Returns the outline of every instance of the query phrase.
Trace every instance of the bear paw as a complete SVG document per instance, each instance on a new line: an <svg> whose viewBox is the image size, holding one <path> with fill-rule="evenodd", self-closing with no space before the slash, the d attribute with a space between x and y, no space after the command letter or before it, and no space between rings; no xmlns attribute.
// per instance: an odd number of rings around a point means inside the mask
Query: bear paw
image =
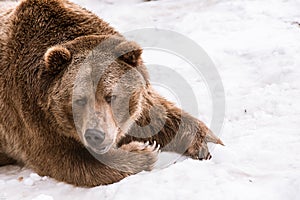
<svg viewBox="0 0 300 200"><path fill-rule="evenodd" d="M201 160L208 160L212 158L212 157L208 149L207 143L201 138L197 138L187 150L185 154L185 155L190 157L194 159Z"/></svg>
<svg viewBox="0 0 300 200"><path fill-rule="evenodd" d="M158 158L158 155L160 151L160 145L155 142L152 145L148 142L144 143L135 141L128 144L122 145L120 148L125 151L128 152L128 156L129 154L131 159L130 159L129 163L133 162L131 172L136 173L143 171L151 171L153 168Z"/></svg>
<svg viewBox="0 0 300 200"><path fill-rule="evenodd" d="M121 148L122 149L129 152L157 152L158 154L160 147L159 143L157 146L156 141L154 141L154 142L151 146L148 140L146 143L144 143L135 141L128 144L122 145Z"/></svg>
<svg viewBox="0 0 300 200"><path fill-rule="evenodd" d="M207 160L212 158L211 154L209 152L207 144L209 142L217 144L224 145L222 141L202 122L198 120L197 123L198 123L197 130L195 135L193 135L192 143L191 144L185 153L185 155L186 155L194 159L203 160Z"/></svg>

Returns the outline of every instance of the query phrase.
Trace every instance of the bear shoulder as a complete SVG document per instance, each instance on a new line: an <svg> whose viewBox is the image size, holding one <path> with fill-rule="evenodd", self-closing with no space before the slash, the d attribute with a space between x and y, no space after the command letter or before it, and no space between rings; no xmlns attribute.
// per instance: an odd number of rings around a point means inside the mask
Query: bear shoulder
<svg viewBox="0 0 300 200"><path fill-rule="evenodd" d="M86 35L113 35L118 33L104 21L91 12L77 5L66 0L22 0L14 9L9 20L9 38L7 38L10 48L14 48L15 54L18 55L25 52L32 51L37 56L42 56L49 47L62 43L73 40L78 37Z"/></svg>

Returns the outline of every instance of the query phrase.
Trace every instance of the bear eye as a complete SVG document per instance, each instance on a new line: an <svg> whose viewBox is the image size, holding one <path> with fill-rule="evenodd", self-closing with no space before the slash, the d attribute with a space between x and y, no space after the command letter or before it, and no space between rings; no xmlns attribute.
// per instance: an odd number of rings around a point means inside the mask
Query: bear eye
<svg viewBox="0 0 300 200"><path fill-rule="evenodd" d="M79 99L75 101L76 104L80 106L85 106L87 103L87 98L81 98L83 99Z"/></svg>
<svg viewBox="0 0 300 200"><path fill-rule="evenodd" d="M116 95L109 95L105 97L105 101L110 104L110 103L116 99Z"/></svg>

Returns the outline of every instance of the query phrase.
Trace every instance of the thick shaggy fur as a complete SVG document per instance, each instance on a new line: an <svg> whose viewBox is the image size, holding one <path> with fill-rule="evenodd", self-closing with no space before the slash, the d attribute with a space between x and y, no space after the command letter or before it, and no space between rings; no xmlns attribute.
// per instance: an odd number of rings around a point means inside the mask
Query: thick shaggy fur
<svg viewBox="0 0 300 200"><path fill-rule="evenodd" d="M112 64L106 77L116 77L130 69L134 69L142 75L146 85L139 93L130 100L130 111L136 123L128 128L125 132L120 131L115 137L115 144L108 153L101 156L113 160L116 165L122 166L123 171L103 164L96 159L86 148L75 128L72 112L72 91L79 67L79 62L88 56L89 52L107 37L113 36L117 38L115 47L111 51L119 55L123 54L123 50L135 44L127 41L117 32L105 22L90 12L66 0L23 0L16 7L0 11L0 111L0 166L17 162L22 164L34 170L41 175L46 175L65 182L81 186L94 186L114 183L129 175L145 170L151 170L157 158L157 150L151 146L144 146L142 142L150 141L151 145L155 141L160 144L163 150L182 153L196 159L206 159L210 157L206 144L208 142L221 143L203 123L176 107L153 91L149 82L147 72L140 58L141 50L137 45L136 50L123 55ZM98 88L100 96L107 87L106 83L111 82L106 80ZM108 104L99 99L99 107L109 109ZM130 153L119 155L118 147ZM150 112L153 105L159 105L158 109ZM145 127L142 132L138 127ZM128 87L134 84L128 83Z"/></svg>

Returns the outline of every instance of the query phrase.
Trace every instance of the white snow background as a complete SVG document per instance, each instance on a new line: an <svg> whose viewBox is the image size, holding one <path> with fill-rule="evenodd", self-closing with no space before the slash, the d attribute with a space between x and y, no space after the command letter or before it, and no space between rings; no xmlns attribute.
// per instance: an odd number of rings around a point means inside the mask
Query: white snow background
<svg viewBox="0 0 300 200"><path fill-rule="evenodd" d="M203 47L215 63L224 84L226 99L226 115L221 137L226 146L214 146L211 151L213 158L209 161L198 161L187 159L163 169L157 169L151 172L144 172L131 176L111 185L92 188L81 188L59 182L47 177L40 177L29 169L12 166L0 167L0 200L23 199L43 200L78 199L123 200L148 199L165 200L232 199L297 200L300 190L300 26L296 22L300 22L300 0L162 0L147 2L136 0L119 1L115 0L73 0L77 3L91 10L121 32L148 27L164 28L178 32L190 38ZM203 81L191 79L191 84L200 84L196 93L200 97L199 118L209 124L212 112L211 99ZM181 61L164 55L154 57L145 51L144 59L146 63L166 64L182 71L182 75L188 77L190 73L185 71ZM163 95L173 98L168 92L161 91Z"/></svg>

